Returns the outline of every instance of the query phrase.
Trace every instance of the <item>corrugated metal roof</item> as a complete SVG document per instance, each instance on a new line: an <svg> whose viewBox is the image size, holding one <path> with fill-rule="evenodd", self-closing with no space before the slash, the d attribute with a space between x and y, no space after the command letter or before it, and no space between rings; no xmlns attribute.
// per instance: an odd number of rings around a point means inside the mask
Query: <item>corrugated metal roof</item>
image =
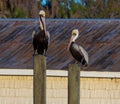
<svg viewBox="0 0 120 104"><path fill-rule="evenodd" d="M71 31L76 28L78 28L80 32L79 38L78 38L76 42L84 47L87 51L90 57L90 62L88 67L87 68L83 68L83 70L90 71L120 71L120 20L83 20L75 19L77 20L71 19L72 20L63 19L65 20L59 19L48 19L47 21L46 19L47 28L51 35L51 42L49 46L49 48L47 52L47 68L50 69L66 69L69 63L74 63L74 59L72 58L71 54L66 51L66 48L71 35ZM4 20L0 21L0 68L29 68L33 68L33 58L32 35L31 35L33 30L39 26L38 22L36 19L30 20Z"/></svg>

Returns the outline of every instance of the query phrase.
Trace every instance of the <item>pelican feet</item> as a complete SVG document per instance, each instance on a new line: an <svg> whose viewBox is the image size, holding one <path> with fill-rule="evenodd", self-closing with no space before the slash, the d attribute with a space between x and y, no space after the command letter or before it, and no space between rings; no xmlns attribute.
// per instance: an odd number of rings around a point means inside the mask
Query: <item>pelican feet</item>
<svg viewBox="0 0 120 104"><path fill-rule="evenodd" d="M47 56L45 51L43 54L37 53L37 51L34 51L33 56L33 57L39 55L44 55L46 58Z"/></svg>

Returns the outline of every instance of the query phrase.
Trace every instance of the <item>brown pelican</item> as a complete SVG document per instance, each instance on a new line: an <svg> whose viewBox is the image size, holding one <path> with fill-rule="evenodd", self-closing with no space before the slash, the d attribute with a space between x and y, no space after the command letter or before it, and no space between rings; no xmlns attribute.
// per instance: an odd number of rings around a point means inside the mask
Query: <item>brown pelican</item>
<svg viewBox="0 0 120 104"><path fill-rule="evenodd" d="M78 37L79 33L80 32L76 29L75 28L72 32L72 35L67 49L68 51L69 49L71 53L74 58L84 66L87 66L88 65L88 61L89 59L88 54L84 49L84 48L76 44L75 41Z"/></svg>
<svg viewBox="0 0 120 104"><path fill-rule="evenodd" d="M36 53L37 50L37 53L42 55L46 55L46 52L48 48L48 43L50 39L50 36L48 31L46 31L45 17L45 13L42 9L39 13L39 23L40 25L37 31L35 29L32 34L33 42L34 53L32 54L35 55Z"/></svg>

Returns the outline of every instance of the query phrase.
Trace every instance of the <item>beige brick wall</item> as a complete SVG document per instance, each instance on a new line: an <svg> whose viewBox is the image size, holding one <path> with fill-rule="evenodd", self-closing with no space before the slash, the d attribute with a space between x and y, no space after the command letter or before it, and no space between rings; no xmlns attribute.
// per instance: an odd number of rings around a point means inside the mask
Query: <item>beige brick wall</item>
<svg viewBox="0 0 120 104"><path fill-rule="evenodd" d="M80 96L81 96L80 100L80 104L120 104L120 79L101 78L81 78L80 87ZM31 76L0 76L0 104L33 104L33 77ZM67 77L47 77L47 104L67 104L67 92Z"/></svg>
<svg viewBox="0 0 120 104"><path fill-rule="evenodd" d="M24 76L0 76L0 104L33 104L32 101L33 103L33 99L32 97L33 93L32 89L33 87L32 83L33 83L32 77Z"/></svg>

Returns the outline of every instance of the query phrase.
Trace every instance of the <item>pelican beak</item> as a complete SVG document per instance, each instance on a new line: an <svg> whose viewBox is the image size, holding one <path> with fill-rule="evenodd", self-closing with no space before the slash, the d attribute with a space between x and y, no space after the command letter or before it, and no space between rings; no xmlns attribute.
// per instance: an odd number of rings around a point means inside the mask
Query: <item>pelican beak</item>
<svg viewBox="0 0 120 104"><path fill-rule="evenodd" d="M67 48L67 51L69 51L70 46L74 37L73 34L70 39L70 41Z"/></svg>
<svg viewBox="0 0 120 104"><path fill-rule="evenodd" d="M45 17L40 18L42 19L44 26L45 24Z"/></svg>
<svg viewBox="0 0 120 104"><path fill-rule="evenodd" d="M71 44L71 43L75 41L78 37L79 33L78 29L74 29L72 32L72 33L69 44L68 45L67 50L68 52Z"/></svg>
<svg viewBox="0 0 120 104"><path fill-rule="evenodd" d="M42 30L46 28L45 21L45 17L44 17L40 15L39 15L41 19L41 22L39 18L40 25L41 23L41 26L40 26Z"/></svg>
<svg viewBox="0 0 120 104"><path fill-rule="evenodd" d="M46 28L45 17L42 17L42 19L44 27L45 32L46 34Z"/></svg>

